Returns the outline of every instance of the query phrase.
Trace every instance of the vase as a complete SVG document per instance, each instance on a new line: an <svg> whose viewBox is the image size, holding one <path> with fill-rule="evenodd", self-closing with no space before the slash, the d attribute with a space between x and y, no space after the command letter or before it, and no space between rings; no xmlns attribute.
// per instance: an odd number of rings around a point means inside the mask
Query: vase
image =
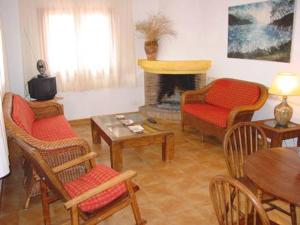
<svg viewBox="0 0 300 225"><path fill-rule="evenodd" d="M150 60L156 60L158 47L158 42L157 40L153 40L151 41L145 41L144 47L146 55L147 55L147 59Z"/></svg>

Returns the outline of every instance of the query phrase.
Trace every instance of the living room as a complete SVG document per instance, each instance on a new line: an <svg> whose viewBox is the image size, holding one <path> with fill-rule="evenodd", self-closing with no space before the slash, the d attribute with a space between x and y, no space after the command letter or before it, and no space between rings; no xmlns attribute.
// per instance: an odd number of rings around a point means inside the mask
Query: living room
<svg viewBox="0 0 300 225"><path fill-rule="evenodd" d="M245 59L228 57L228 12L230 7L261 2L257 0L213 0L209 1L193 0L184 1L174 0L127 0L123 2L115 0L114 4L120 4L124 11L131 12L127 18L131 23L131 32L127 30L117 36L127 43L126 53L134 71L134 77L126 78L117 85L108 85L95 88L62 87L57 78L58 90L56 102L63 105L63 114L70 123L75 133L87 141L93 151L97 153L96 162L111 166L110 145L104 141L100 144L97 136L93 142L89 121L91 117L115 114L125 116L129 112L137 112L141 106L145 105L145 89L144 82L148 72L138 65L138 60L147 58L144 48L145 39L134 29L134 25L158 13L169 19L176 35L161 38L158 43L157 60L172 61L209 60L212 65L205 72L207 81L214 81L224 77L259 83L270 88L278 73L287 71L299 75L300 55L300 45L296 44L300 36L299 3L295 1L291 48L288 62L283 62L253 59ZM136 194L141 215L149 224L219 224L212 206L209 193L209 182L216 175L228 175L222 142L213 137L204 135L192 126L188 126L182 132L180 121L163 120L162 124L174 133L174 155L172 160L163 161L161 157L160 142L155 140L148 141L149 146L128 148L123 151L123 171L134 170L138 174L133 180L141 188ZM34 20L33 11L36 9L33 4L47 4L53 1L0 0L0 18L3 41L5 72L7 79L6 86L1 92L10 92L28 98L27 82L38 73L35 62L43 56L34 28L38 22ZM24 173L21 164L21 149L13 153L10 147L10 174L1 180L2 194L0 217L0 224L43 224L42 204L39 196L33 197L30 201L28 208L24 210L25 194L23 186ZM269 94L268 98L252 117L252 121L256 121L274 118L274 109L281 101L281 96ZM66 221L71 224L69 213L64 207L64 202L59 201L50 206L52 224L60 224ZM112 224L132 224L136 223L129 207L109 218L103 223ZM289 216L275 209L266 214L278 224L297 224ZM298 96L288 96L288 102L293 110L292 122L300 124L300 105ZM294 147L298 141L293 137L282 142L284 147ZM7 157L4 145L0 149L1 165ZM290 211L288 201L276 201L286 211ZM103 138L101 131L96 128L95 134ZM91 2L95 4L105 1L75 1L78 2ZM160 123L162 119L154 118L156 123ZM90 85L79 82L83 87ZM63 38L63 34L58 34L58 38Z"/></svg>

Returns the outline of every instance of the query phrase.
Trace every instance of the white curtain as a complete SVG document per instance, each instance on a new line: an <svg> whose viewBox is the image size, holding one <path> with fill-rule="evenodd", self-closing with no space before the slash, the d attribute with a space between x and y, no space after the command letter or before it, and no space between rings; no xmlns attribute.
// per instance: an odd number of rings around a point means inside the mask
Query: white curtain
<svg viewBox="0 0 300 225"><path fill-rule="evenodd" d="M103 88L122 87L131 87L136 84L132 13L132 4L131 0L54 0L50 1L40 0L21 0L21 20L23 31L23 44L25 47L24 60L28 65L28 59L44 58L48 63L49 67L49 73L57 77L58 84L60 91L77 91ZM34 57L27 57L31 53ZM35 66L35 62L32 62L33 66ZM35 38L38 34L39 38Z"/></svg>
<svg viewBox="0 0 300 225"><path fill-rule="evenodd" d="M0 178L1 178L5 176L9 173L9 165L8 152L7 141L4 123L2 105L2 98L5 92L6 88L5 66L4 59L4 50L2 34L1 27L1 20L0 22L0 96L1 94L0 103Z"/></svg>

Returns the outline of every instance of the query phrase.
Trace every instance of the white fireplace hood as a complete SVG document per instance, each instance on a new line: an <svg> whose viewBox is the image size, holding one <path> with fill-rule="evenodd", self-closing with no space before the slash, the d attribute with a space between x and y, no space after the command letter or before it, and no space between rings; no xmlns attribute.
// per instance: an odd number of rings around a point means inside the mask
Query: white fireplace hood
<svg viewBox="0 0 300 225"><path fill-rule="evenodd" d="M211 60L185 60L181 61L161 60L154 60L138 59L138 64L145 72L155 74L166 74L173 75L178 74L176 75L183 74L181 75L190 74L201 74L205 73L210 69L211 65Z"/></svg>

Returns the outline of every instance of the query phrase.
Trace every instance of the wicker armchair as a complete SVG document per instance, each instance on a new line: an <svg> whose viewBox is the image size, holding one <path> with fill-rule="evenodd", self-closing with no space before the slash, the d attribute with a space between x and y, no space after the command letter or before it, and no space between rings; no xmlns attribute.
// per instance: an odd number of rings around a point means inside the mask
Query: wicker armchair
<svg viewBox="0 0 300 225"><path fill-rule="evenodd" d="M45 141L35 138L15 123L12 117L13 105L13 97L16 96L12 93L6 93L3 102L3 112L9 147L10 151L14 151L16 149L12 149L12 141L18 139L38 150L52 169L66 162L81 156L90 152L89 144L84 139L77 137L70 138L53 141ZM43 119L59 115L63 115L63 106L54 101L47 101L41 102L35 101L33 102L28 102L35 115L35 119ZM24 183L27 196L25 206L25 208L28 208L30 202L30 198L39 194L40 192L40 180L29 161L25 160L24 163L24 170L25 176ZM85 168L81 165L78 166L60 173L59 177L63 182L67 182L81 175L85 172Z"/></svg>
<svg viewBox="0 0 300 225"><path fill-rule="evenodd" d="M216 137L222 142L227 129L239 122L251 121L253 115L255 111L260 109L264 104L268 97L268 92L266 87L260 84L236 79L223 78L214 81L207 86L201 89L187 91L182 94L181 99L181 119L182 131L187 124L196 128L203 134L211 135Z"/></svg>
<svg viewBox="0 0 300 225"><path fill-rule="evenodd" d="M136 176L136 172L130 170L120 174L112 169L102 165L96 165L95 161L96 153L91 152L66 162L55 167L51 168L49 164L39 150L29 145L19 138L13 140L21 147L25 158L31 163L41 180L41 195L44 221L44 225L51 225L50 204L58 200L62 200L66 209L70 211L71 225L77 225L81 224L88 225L94 225L98 224L120 210L130 205L135 219L136 225L145 225L146 221L142 219L136 198L135 192L140 188L132 182L132 178ZM78 166L82 166L85 170L83 174L75 179L66 183L61 180L59 174ZM55 195L49 196L49 189ZM70 224L68 221L62 224Z"/></svg>

